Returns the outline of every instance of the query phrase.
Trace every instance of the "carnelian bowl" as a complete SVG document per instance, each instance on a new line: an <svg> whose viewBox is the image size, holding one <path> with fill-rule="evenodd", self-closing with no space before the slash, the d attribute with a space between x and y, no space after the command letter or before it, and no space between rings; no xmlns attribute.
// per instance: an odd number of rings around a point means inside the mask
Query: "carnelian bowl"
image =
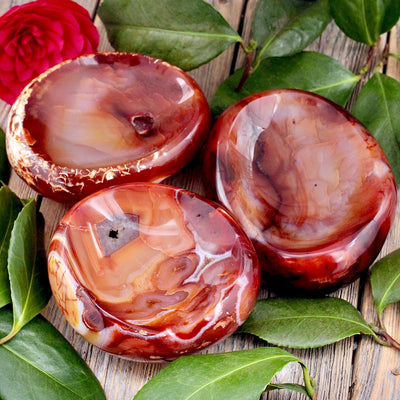
<svg viewBox="0 0 400 400"><path fill-rule="evenodd" d="M380 251L389 231L396 209L396 185L390 165L379 144L366 128L343 108L315 94L297 90L279 89L250 95L227 109L216 122L205 152L204 170L220 202L232 212L253 242L259 255L263 278L272 290L289 293L330 291L355 280L373 261Z"/></svg>
<svg viewBox="0 0 400 400"><path fill-rule="evenodd" d="M23 91L12 107L6 135L8 157L13 168L30 186L43 195L61 202L72 203L100 189L113 185L136 181L158 182L178 171L190 161L207 137L210 125L210 111L206 98L197 83L183 71L163 61L141 54L113 52L82 56L62 63L50 69L32 81Z"/></svg>
<svg viewBox="0 0 400 400"><path fill-rule="evenodd" d="M196 352L230 335L245 321L255 304L260 282L260 273L257 256L252 244L235 220L220 206L189 191L155 183L132 183L105 189L90 196L75 204L61 221L50 244L48 260L49 277L55 300L68 321L78 333L103 350L127 358L142 361L172 360L182 355Z"/></svg>

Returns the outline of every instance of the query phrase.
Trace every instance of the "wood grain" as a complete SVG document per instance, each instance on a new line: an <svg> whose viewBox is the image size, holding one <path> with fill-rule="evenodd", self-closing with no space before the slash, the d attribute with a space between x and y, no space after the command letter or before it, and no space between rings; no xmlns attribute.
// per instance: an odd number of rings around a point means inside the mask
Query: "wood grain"
<svg viewBox="0 0 400 400"><path fill-rule="evenodd" d="M400 367L399 354L392 349L380 346L367 337L356 337L347 339L335 344L312 350L289 350L304 361L317 382L318 400L400 400L400 376L395 374ZM72 344L94 372L104 388L108 400L125 400L132 399L137 391L167 364L151 364L131 362L107 354L90 345L70 328L52 299L43 313ZM322 52L335 58L357 74L369 59L370 49L347 38L332 21L321 37L312 44L308 49ZM235 69L244 64L244 52L237 46L233 46L208 64L190 73L197 80L210 101L218 86ZM224 15L234 28L239 30L246 44L251 37L251 20L254 14L257 0L215 0L209 2ZM68 208L48 199L42 199L13 173L8 184L21 197L36 197L40 203L40 210L44 214L46 223L46 243L48 244L56 226ZM376 322L375 315L367 273L361 279L333 294L349 301L359 309L368 322ZM200 194L204 193L200 162L198 157L182 171L165 182L190 189ZM210 348L205 352L219 352L245 349L267 344L249 335L234 334L224 341ZM387 43L391 52L397 53L400 46L399 29L394 28L390 34L382 37L378 50L372 59L370 72L383 60L383 53ZM77 1L90 12L99 30L101 39L99 50L111 50L105 31L100 19L94 15L98 5L97 0L81 0ZM384 321L388 330L396 337L400 314L399 304L388 307L384 314ZM302 382L301 369L295 365L290 365L277 375L276 382ZM395 224L381 254L386 254L399 246L400 211L398 211ZM276 391L263 396L263 400L296 400L305 399L302 395L284 391ZM393 77L400 80L400 69L398 60L391 58L383 71ZM0 125L5 131L10 107L0 100ZM26 0L0 0L0 15L14 5L26 3ZM358 91L369 75L367 74L357 89L349 104L350 109ZM264 298L272 294L263 289L259 295Z"/></svg>
<svg viewBox="0 0 400 400"><path fill-rule="evenodd" d="M357 400L372 399L382 399L400 400L400 377L398 373L400 366L399 354L394 349L375 345L371 340L362 340L355 351L354 368L351 399ZM395 339L400 340L398 328L400 323L400 304L397 303L388 307L384 312L383 320L387 330ZM371 288L367 280L362 294L359 308L362 314L367 321L377 324L377 319L371 292ZM395 250L399 247L400 239L400 210L398 204L394 225L380 255L383 256ZM390 57L386 66L382 70L389 76L400 81L400 63L395 59ZM394 27L388 36L386 44L388 53L397 53L399 43L398 28Z"/></svg>

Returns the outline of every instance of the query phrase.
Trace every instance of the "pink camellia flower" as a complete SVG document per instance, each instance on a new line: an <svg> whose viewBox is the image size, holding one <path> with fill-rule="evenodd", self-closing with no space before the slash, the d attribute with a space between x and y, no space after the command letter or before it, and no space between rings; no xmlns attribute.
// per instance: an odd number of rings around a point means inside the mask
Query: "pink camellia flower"
<svg viewBox="0 0 400 400"><path fill-rule="evenodd" d="M87 10L71 0L37 0L23 5L14 7L0 17L0 98L11 104L13 103L22 90L31 80L50 67L68 59L84 54L96 52L99 40L99 34L91 19Z"/></svg>

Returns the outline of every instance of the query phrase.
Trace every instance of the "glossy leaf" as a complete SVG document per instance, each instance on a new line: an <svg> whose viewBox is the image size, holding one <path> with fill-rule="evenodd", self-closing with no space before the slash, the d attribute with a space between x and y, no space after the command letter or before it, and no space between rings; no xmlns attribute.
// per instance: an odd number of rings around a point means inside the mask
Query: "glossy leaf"
<svg viewBox="0 0 400 400"><path fill-rule="evenodd" d="M315 52L303 52L290 57L272 58L262 61L258 69L252 73L239 93L235 91L243 74L243 68L237 71L220 85L215 94L211 104L213 115L217 116L231 105L245 96L265 90L284 88L300 89L316 93L331 100L340 105L346 104L359 78L331 57Z"/></svg>
<svg viewBox="0 0 400 400"><path fill-rule="evenodd" d="M184 356L174 361L146 384L135 396L135 400L151 399L156 400L185 400L189 399L194 400L212 399L225 400L258 400L275 374L281 370L287 364L293 362L302 362L291 354L279 348L264 347L249 350L226 353L201 355Z"/></svg>
<svg viewBox="0 0 400 400"><path fill-rule="evenodd" d="M9 172L9 165L6 152L5 135L1 128L0 129L0 181L6 181L8 180Z"/></svg>
<svg viewBox="0 0 400 400"><path fill-rule="evenodd" d="M0 346L1 371L0 376L0 399L5 400L53 400L57 399L80 400L105 400L105 395L99 383L91 371L71 346L55 328L39 315L27 325L11 340ZM0 312L0 335L4 336L12 328L12 312L3 308Z"/></svg>
<svg viewBox="0 0 400 400"><path fill-rule="evenodd" d="M218 12L209 4L201 0L143 0L105 0L99 7L98 13L105 26L110 43L117 50L141 53L165 60L185 70L193 69L209 61L218 55L235 42L240 42L241 38L238 34Z"/></svg>
<svg viewBox="0 0 400 400"><path fill-rule="evenodd" d="M352 111L353 115L361 121L371 133L376 138L386 154L393 170L398 185L400 182L400 149L399 145L400 141L400 83L394 79L380 73L375 73L372 77L361 90Z"/></svg>
<svg viewBox="0 0 400 400"><path fill-rule="evenodd" d="M281 390L283 389L292 391L303 394L303 395L308 396L308 394L304 386L297 384L292 384L288 383L284 384L275 384L277 383L268 385L265 391L267 392L275 390Z"/></svg>
<svg viewBox="0 0 400 400"><path fill-rule="evenodd" d="M6 186L2 186L0 189L0 308L11 302L11 294L7 266L8 251L12 229L19 212L22 210L23 205L19 198Z"/></svg>
<svg viewBox="0 0 400 400"><path fill-rule="evenodd" d="M375 263L371 270L371 276L370 278L373 296L376 307L376 309L379 319L381 319L382 313L387 306L396 302L400 301L400 248L379 260Z"/></svg>
<svg viewBox="0 0 400 400"><path fill-rule="evenodd" d="M400 2L392 0L330 0L332 14L338 26L343 30L346 35L355 40L370 45L375 45L378 39L381 34L390 30L397 22L400 16Z"/></svg>
<svg viewBox="0 0 400 400"><path fill-rule="evenodd" d="M360 333L376 336L357 310L349 303L343 299L326 297L317 299L285 298L276 298L265 300L259 300L249 317L241 328L241 331L255 335L272 344L294 348L313 348L323 346Z"/></svg>
<svg viewBox="0 0 400 400"><path fill-rule="evenodd" d="M47 265L43 257L38 257L38 239L38 233L36 215L36 205L34 200L30 198L16 219L11 234L8 255L8 272L10 283L14 320L13 327L9 334L0 341L8 340L17 333L20 329L40 312L44 308L51 296L47 274ZM39 251L39 256L43 255Z"/></svg>
<svg viewBox="0 0 400 400"><path fill-rule="evenodd" d="M316 39L324 30L331 18L328 0L318 0L313 2L302 0L260 0L257 5L253 22L253 34L257 44L257 59L261 60L268 57L277 57L291 55L301 51Z"/></svg>

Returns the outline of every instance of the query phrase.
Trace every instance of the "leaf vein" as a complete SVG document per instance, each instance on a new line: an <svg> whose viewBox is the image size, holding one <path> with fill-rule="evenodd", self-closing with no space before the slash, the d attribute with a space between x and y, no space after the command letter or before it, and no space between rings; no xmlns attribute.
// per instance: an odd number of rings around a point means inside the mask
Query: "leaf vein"
<svg viewBox="0 0 400 400"><path fill-rule="evenodd" d="M204 389L205 387L225 378L226 377L239 371L242 369L247 368L250 366L256 365L260 363L264 362L268 360L283 358L290 358L286 355L281 355L277 356L273 356L261 359L254 362L253 362L232 370L227 373L224 374L217 377L217 378L210 381L200 387L193 392L187 397L184 399L186 400L190 399L192 397L197 393ZM293 360L291 361L299 361L293 355Z"/></svg>
<svg viewBox="0 0 400 400"><path fill-rule="evenodd" d="M0 249L0 253L4 251L3 250L5 245L5 241L8 231L9 233L12 229L13 223L14 225L14 220L13 220L10 218L9 217L7 227L5 233L1 242ZM14 208L13 208L8 212L9 216L13 215L13 212Z"/></svg>
<svg viewBox="0 0 400 400"><path fill-rule="evenodd" d="M385 301L389 293L395 284L400 278L400 271L399 274L398 273L395 279L394 278L391 284L387 286L387 288L384 292L377 306L378 311L379 310L382 310L382 305L385 304L386 304Z"/></svg>
<svg viewBox="0 0 400 400"><path fill-rule="evenodd" d="M361 4L362 12L361 12L363 23L363 27L366 33L367 39L369 43L373 43L372 39L368 30L368 27L366 15L365 1L363 0L361 0Z"/></svg>
<svg viewBox="0 0 400 400"><path fill-rule="evenodd" d="M292 320L296 320L296 322L302 319L331 319L345 322L349 322L355 325L358 325L364 328L367 328L372 332L368 326L359 322L347 318L325 315L316 316L310 315L302 315L300 316L294 316L282 317L268 318L268 322L270 323L273 321Z"/></svg>
<svg viewBox="0 0 400 400"><path fill-rule="evenodd" d="M122 26L126 29L141 31L153 31L158 32L162 34L171 34L183 36L193 36L208 37L212 38L215 37L217 38L232 39L236 42L241 41L241 37L238 35L219 34L215 33L203 32L187 31L183 31L168 29L155 28L151 27L139 26L133 26L128 24L124 24L108 23L107 26L110 27L115 27L119 30Z"/></svg>
<svg viewBox="0 0 400 400"><path fill-rule="evenodd" d="M377 79L381 90L382 91L382 95L384 102L384 106L388 119L392 133L393 135L395 131L394 127L394 123L393 123L390 111L388 107L388 103L386 94L382 81L381 76L378 74L376 74Z"/></svg>
<svg viewBox="0 0 400 400"><path fill-rule="evenodd" d="M335 82L327 85L313 88L308 89L311 91L323 90L339 87L344 84L352 82L357 82L359 79L358 75L344 80Z"/></svg>
<svg viewBox="0 0 400 400"><path fill-rule="evenodd" d="M79 398L84 399L84 397L81 397L79 393L74 391L73 388L68 387L68 386L61 381L45 371L39 368L34 364L27 359L23 357L17 352L14 351L6 344L1 345L12 354L18 358L26 363L34 369L48 377L51 380L55 382L75 395Z"/></svg>

